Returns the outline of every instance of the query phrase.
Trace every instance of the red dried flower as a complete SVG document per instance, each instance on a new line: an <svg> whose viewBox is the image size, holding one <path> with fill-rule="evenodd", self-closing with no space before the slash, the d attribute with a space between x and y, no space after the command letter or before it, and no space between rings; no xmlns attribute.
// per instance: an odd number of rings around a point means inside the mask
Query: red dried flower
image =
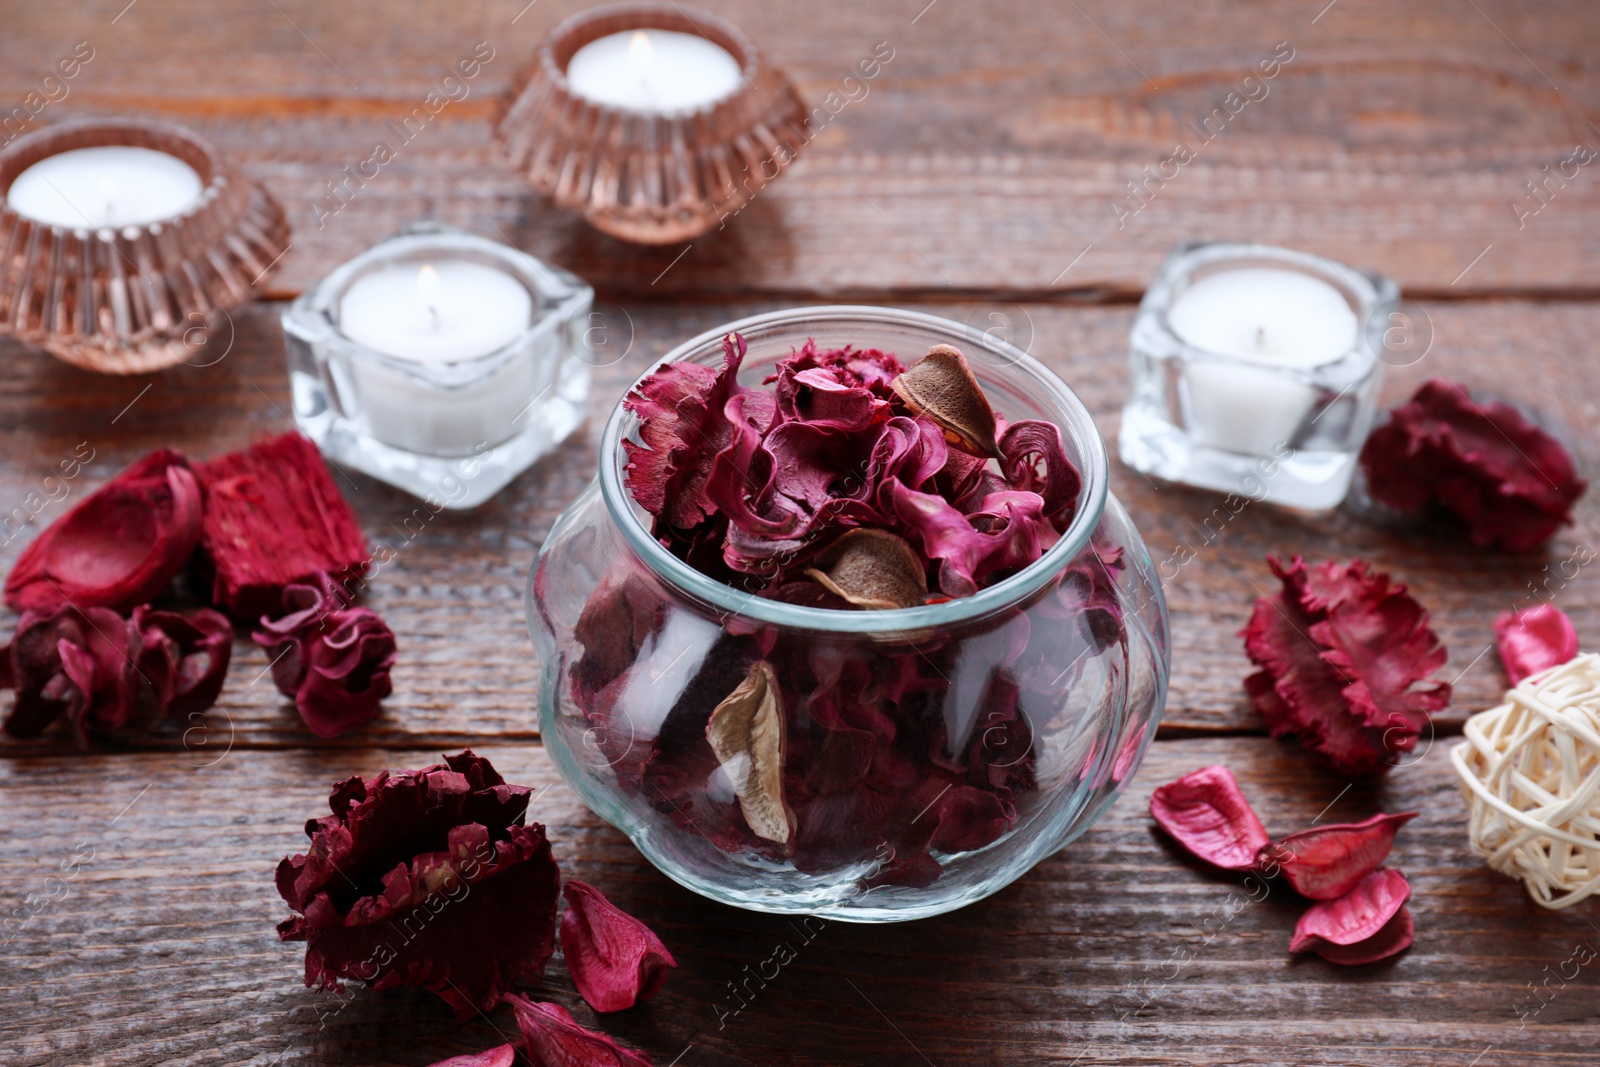
<svg viewBox="0 0 1600 1067"><path fill-rule="evenodd" d="M1515 686L1525 679L1550 667L1566 663L1578 654L1579 643L1576 631L1570 619L1551 603L1542 604L1503 613L1495 621L1496 645L1510 683Z"/></svg>
<svg viewBox="0 0 1600 1067"><path fill-rule="evenodd" d="M560 925L560 940L566 964L581 995L599 1013L624 1010L655 995L665 981L667 969L677 967L674 958L649 927L612 904L599 890L579 880L569 880L562 890L568 906Z"/></svg>
<svg viewBox="0 0 1600 1067"><path fill-rule="evenodd" d="M373 610L348 606L349 593L326 574L316 576L316 584L292 583L283 589L283 614L276 619L262 617L262 628L253 635L271 656L273 681L281 693L295 698L297 709L309 729L319 737L332 738L377 716L380 702L393 691L389 672L397 656L394 634Z"/></svg>
<svg viewBox="0 0 1600 1067"><path fill-rule="evenodd" d="M75 506L26 547L4 584L5 603L18 612L49 611L69 603L80 609L107 607L125 611L156 598L188 560L200 539L201 491L185 457L165 448L144 456Z"/></svg>
<svg viewBox="0 0 1600 1067"><path fill-rule="evenodd" d="M342 980L358 979L375 990L413 984L431 989L452 1006L461 1020L499 1004L513 979L538 977L553 952L559 873L542 825L524 823L530 790L506 784L488 761L467 751L424 769L337 782L329 800L333 814L307 824L311 853L284 858L276 872L277 889L297 915L278 925L281 940L307 942L305 984L336 990Z"/></svg>
<svg viewBox="0 0 1600 1067"><path fill-rule="evenodd" d="M1300 919L1290 945L1290 952L1311 951L1336 964L1358 965L1374 962L1394 955L1413 944L1414 923L1406 904L1411 892L1409 884L1399 871L1380 869L1369 873L1344 896L1314 904Z"/></svg>
<svg viewBox="0 0 1600 1067"><path fill-rule="evenodd" d="M337 489L316 446L299 433L290 432L202 464L197 471L206 498L200 541L216 570L213 599L238 617L251 618L278 610L285 585L313 580L321 572L346 585L357 579L371 560L356 516Z"/></svg>
<svg viewBox="0 0 1600 1067"><path fill-rule="evenodd" d="M514 994L506 996L514 1011L523 1040L523 1050L536 1067L650 1067L651 1060L641 1052L620 1046L609 1036L581 1027L567 1011L558 1004L532 1001Z"/></svg>
<svg viewBox="0 0 1600 1067"><path fill-rule="evenodd" d="M1452 686L1442 681L1423 682L1446 661L1447 651L1427 623L1429 614L1401 586L1357 559L1345 565L1333 560L1309 567L1298 557L1286 568L1273 556L1268 562L1283 584L1282 593L1256 601L1251 621L1240 633L1251 660L1263 669L1245 679L1246 690L1275 737L1295 736L1317 758L1342 774L1359 775L1388 770L1397 754L1412 751L1430 716L1448 705Z"/></svg>
<svg viewBox="0 0 1600 1067"><path fill-rule="evenodd" d="M226 616L206 608L187 614L153 609L143 604L135 609L128 625L136 639L131 645L137 649L134 664L136 675L151 687L158 715L185 716L203 711L214 705L224 683L232 652L233 626Z"/></svg>
<svg viewBox="0 0 1600 1067"><path fill-rule="evenodd" d="M1478 404L1459 383L1436 379L1426 382L1408 402L1391 411L1389 421L1371 432L1359 457L1374 499L1404 511L1415 511L1432 502L1465 522L1472 543L1525 553L1541 546L1563 525L1571 523L1571 507L1586 488L1567 449L1513 407L1502 403Z"/></svg>
<svg viewBox="0 0 1600 1067"><path fill-rule="evenodd" d="M1294 833L1263 848L1260 866L1268 870L1275 864L1293 888L1303 896L1317 900L1332 900L1347 894L1368 874L1379 867L1389 853L1398 829L1416 816L1416 812L1397 814L1379 814L1358 824L1333 824Z"/></svg>
<svg viewBox="0 0 1600 1067"><path fill-rule="evenodd" d="M1150 801L1150 813L1170 836L1196 857L1224 869L1243 871L1255 866L1258 853L1271 842L1264 826L1243 795L1231 771L1220 765L1212 765L1192 772L1155 790Z"/></svg>
<svg viewBox="0 0 1600 1067"><path fill-rule="evenodd" d="M480 1053L459 1055L434 1063L429 1067L513 1067L516 1049L513 1044L505 1044Z"/></svg>
<svg viewBox="0 0 1600 1067"><path fill-rule="evenodd" d="M0 688L15 688L17 697L4 725L7 732L18 738L33 738L63 714L70 720L78 747L88 748L90 731L112 730L127 724L135 709L136 690L131 671L134 648L127 623L115 610L101 607L79 609L65 605L49 610L24 614L10 645L0 651Z"/></svg>

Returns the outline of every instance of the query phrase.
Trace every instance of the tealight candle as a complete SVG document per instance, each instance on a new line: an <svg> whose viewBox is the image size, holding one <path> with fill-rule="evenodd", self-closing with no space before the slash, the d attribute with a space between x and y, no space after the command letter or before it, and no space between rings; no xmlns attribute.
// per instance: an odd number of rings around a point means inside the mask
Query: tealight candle
<svg viewBox="0 0 1600 1067"><path fill-rule="evenodd" d="M17 213L39 223L72 228L116 228L145 225L170 218L187 210L200 198L203 182L194 168L175 156L149 148L126 145L105 145L70 150L50 155L22 171L11 183L5 201Z"/></svg>
<svg viewBox="0 0 1600 1067"><path fill-rule="evenodd" d="M568 88L575 94L601 105L647 112L669 112L689 110L710 105L731 95L739 86L743 75L738 62L726 49L696 34L656 29L642 29L605 35L584 45L573 54L566 67Z"/></svg>
<svg viewBox="0 0 1600 1067"><path fill-rule="evenodd" d="M1314 388L1265 368L1309 369L1341 358L1357 344L1359 323L1346 297L1332 285L1299 271L1270 268L1246 268L1222 271L1199 278L1179 295L1166 314L1171 328L1185 342L1205 351L1233 357L1241 363L1194 363L1186 379L1190 412L1197 431L1214 446L1241 453L1266 454L1289 441L1317 398Z"/></svg>

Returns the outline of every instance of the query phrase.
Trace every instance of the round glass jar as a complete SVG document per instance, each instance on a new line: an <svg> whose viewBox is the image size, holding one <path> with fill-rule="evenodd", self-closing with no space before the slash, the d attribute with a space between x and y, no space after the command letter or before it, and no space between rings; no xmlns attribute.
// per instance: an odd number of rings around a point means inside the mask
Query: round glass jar
<svg viewBox="0 0 1600 1067"><path fill-rule="evenodd" d="M793 309L745 319L687 341L662 360L721 365L723 336L737 330L749 344L739 381L756 386L809 338L821 348L879 348L910 363L941 342L962 349L996 412L1008 419L1041 418L1055 423L1084 483L1068 530L1033 565L968 597L898 610L836 610L787 604L714 580L675 557L652 536L649 517L626 489L624 440L637 438L638 418L618 404L604 431L598 477L555 523L536 562L528 587L528 618L541 659L540 732L563 777L593 811L624 832L664 874L709 898L752 910L813 914L850 921L895 921L938 914L990 895L1083 832L1127 785L1155 731L1165 700L1169 663L1166 605L1145 545L1109 489L1105 447L1085 407L1061 380L1017 348L970 327L919 313L864 307ZM777 751L792 833L783 841L747 821L733 783L747 768L719 763L706 732L713 711L760 670L779 711L766 713L767 752Z"/></svg>

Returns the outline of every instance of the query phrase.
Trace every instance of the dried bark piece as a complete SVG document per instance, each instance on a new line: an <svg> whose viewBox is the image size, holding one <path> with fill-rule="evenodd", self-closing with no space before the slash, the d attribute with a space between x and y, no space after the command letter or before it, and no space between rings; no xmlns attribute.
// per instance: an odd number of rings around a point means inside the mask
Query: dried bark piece
<svg viewBox="0 0 1600 1067"><path fill-rule="evenodd" d="M1416 816L1415 811L1397 814L1380 814L1356 824L1334 824L1294 833L1264 848L1260 854L1264 865L1274 861L1289 884L1303 896L1317 900L1334 900L1350 892L1368 874L1379 867L1389 853L1397 830Z"/></svg>
<svg viewBox="0 0 1600 1067"><path fill-rule="evenodd" d="M915 414L929 418L939 426L950 444L972 455L1005 461L996 441L997 429L995 415L962 353L951 345L938 344L932 347L924 358L892 381L892 388Z"/></svg>
<svg viewBox="0 0 1600 1067"><path fill-rule="evenodd" d="M720 765L732 781L746 822L758 837L784 845L791 839L795 822L783 794L785 721L778 681L769 662L756 661L743 681L714 709L706 726L706 736Z"/></svg>
<svg viewBox="0 0 1600 1067"><path fill-rule="evenodd" d="M1510 683L1514 687L1526 678L1552 667L1568 662L1577 655L1579 648L1578 637L1570 618L1552 604L1542 604L1504 613L1495 620L1496 645Z"/></svg>
<svg viewBox="0 0 1600 1067"><path fill-rule="evenodd" d="M562 889L568 906L560 924L560 941L567 966L581 995L598 1012L622 1011L652 997L664 983L667 970L678 964L648 925L621 910L592 885L571 878Z"/></svg>
<svg viewBox="0 0 1600 1067"><path fill-rule="evenodd" d="M1315 903L1300 919L1290 945L1291 953L1311 951L1339 965L1357 965L1374 962L1396 954L1410 945L1414 937L1414 922L1405 906L1411 892L1408 882L1398 870L1381 869L1370 872L1348 893L1337 899Z"/></svg>
<svg viewBox="0 0 1600 1067"><path fill-rule="evenodd" d="M821 566L807 569L805 573L827 589L856 607L871 610L887 610L919 606L925 602L927 594L926 576L920 557L907 541L889 532L875 529L855 529L846 533L818 555L816 562Z"/></svg>
<svg viewBox="0 0 1600 1067"><path fill-rule="evenodd" d="M1150 813L1168 834L1195 856L1223 869L1244 871L1254 868L1258 852L1271 842L1265 828L1243 795L1231 772L1221 765L1212 765L1195 771L1156 789L1150 801Z"/></svg>

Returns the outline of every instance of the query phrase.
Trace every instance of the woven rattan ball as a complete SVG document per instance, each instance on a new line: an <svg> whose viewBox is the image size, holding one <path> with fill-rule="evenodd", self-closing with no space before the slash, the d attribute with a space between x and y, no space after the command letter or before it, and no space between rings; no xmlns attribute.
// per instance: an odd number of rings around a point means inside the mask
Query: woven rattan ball
<svg viewBox="0 0 1600 1067"><path fill-rule="evenodd" d="M1600 655L1589 653L1528 678L1507 693L1505 703L1471 717L1464 726L1466 742L1455 747L1451 756L1469 802L1471 848L1495 869L1522 880L1537 903L1560 910L1582 901L1600 888Z"/></svg>

